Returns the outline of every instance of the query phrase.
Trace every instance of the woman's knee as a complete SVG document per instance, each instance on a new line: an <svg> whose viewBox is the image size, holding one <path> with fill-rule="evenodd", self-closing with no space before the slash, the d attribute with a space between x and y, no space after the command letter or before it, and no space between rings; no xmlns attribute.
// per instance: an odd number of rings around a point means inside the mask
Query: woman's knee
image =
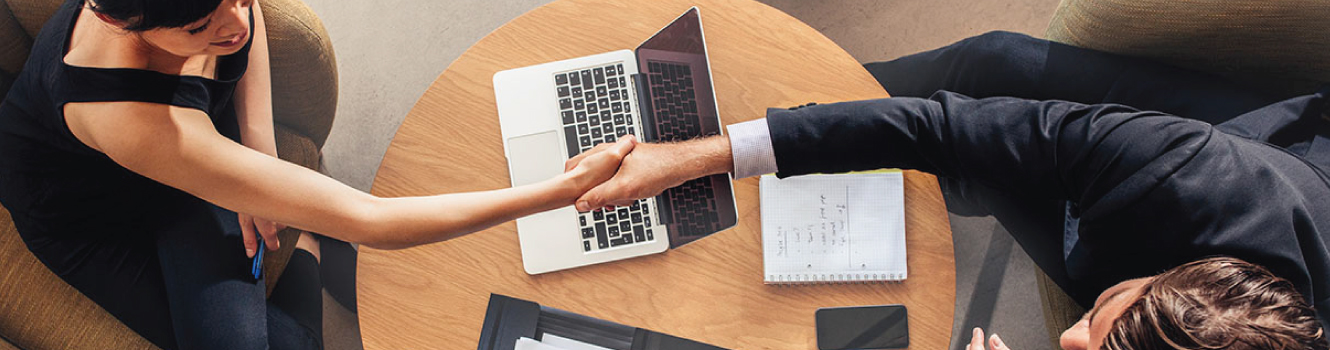
<svg viewBox="0 0 1330 350"><path fill-rule="evenodd" d="M202 277L198 278L185 278L175 276L166 280L172 321L177 341L181 348L196 349L261 349L266 347L268 342L268 316L263 285L254 281Z"/></svg>
<svg viewBox="0 0 1330 350"><path fill-rule="evenodd" d="M256 309L237 305L219 306L219 308L235 309L231 312L214 310L204 315L178 315L175 322L176 336L180 348L187 349L266 349L269 343L269 330L265 308Z"/></svg>

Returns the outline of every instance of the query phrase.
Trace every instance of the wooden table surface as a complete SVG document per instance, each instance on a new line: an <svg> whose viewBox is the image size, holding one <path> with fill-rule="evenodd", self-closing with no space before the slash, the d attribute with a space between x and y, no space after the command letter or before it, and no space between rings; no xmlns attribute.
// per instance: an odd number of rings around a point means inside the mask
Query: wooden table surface
<svg viewBox="0 0 1330 350"><path fill-rule="evenodd" d="M633 259L533 276L524 273L515 226L512 222L442 243L396 251L361 248L358 271L359 316L366 349L467 349L476 347L490 292L503 294L586 315L734 349L816 349L813 311L820 307L887 304L904 304L908 307L912 349L947 349L955 299L955 267L949 222L935 177L907 170L905 195L909 279L901 283L799 286L763 285L757 178L735 181L739 218L738 226L673 251ZM766 108L887 97L886 93L851 56L811 27L777 10L752 0L560 0L531 11L491 33L453 62L422 96L394 137L375 179L372 193L379 196L409 196L494 189L509 186L491 80L493 74L502 70L621 49L631 49L693 5L700 7L723 124L764 117Z"/></svg>

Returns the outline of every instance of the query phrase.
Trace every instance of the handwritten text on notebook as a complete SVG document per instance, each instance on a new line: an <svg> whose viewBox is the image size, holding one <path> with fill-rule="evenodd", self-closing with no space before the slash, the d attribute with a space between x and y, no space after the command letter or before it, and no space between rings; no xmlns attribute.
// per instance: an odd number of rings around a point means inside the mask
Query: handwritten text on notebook
<svg viewBox="0 0 1330 350"><path fill-rule="evenodd" d="M905 278L905 260L903 202L903 180L899 172L887 173L800 176L781 180L771 177L761 178L761 196L765 274L768 283L896 280Z"/></svg>

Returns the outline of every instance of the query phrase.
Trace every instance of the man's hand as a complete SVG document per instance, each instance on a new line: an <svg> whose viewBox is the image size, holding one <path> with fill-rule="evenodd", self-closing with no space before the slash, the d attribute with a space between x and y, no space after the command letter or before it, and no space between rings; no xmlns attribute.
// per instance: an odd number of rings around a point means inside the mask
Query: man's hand
<svg viewBox="0 0 1330 350"><path fill-rule="evenodd" d="M247 256L253 258L257 252L258 244L256 233L262 236L266 244L268 250L277 250L280 244L277 236L277 232L285 228L285 225L242 213L238 213L239 221L242 232L243 241Z"/></svg>
<svg viewBox="0 0 1330 350"><path fill-rule="evenodd" d="M606 206L629 206L634 200L658 195L666 189L677 186L686 181L708 175L727 172L733 168L728 137L716 136L677 143L639 143L623 160L616 175L604 183L589 190L574 203L578 211L587 211ZM572 170L583 160L605 150L593 149L567 161L564 169Z"/></svg>
<svg viewBox="0 0 1330 350"><path fill-rule="evenodd" d="M565 175L571 178L577 191L578 196L608 180L615 175L627 155L637 147L638 141L631 135L627 135L612 143L603 143L565 162Z"/></svg>
<svg viewBox="0 0 1330 350"><path fill-rule="evenodd" d="M977 327L973 329L971 342L967 345L966 350L985 350L984 337L984 333L982 329ZM1010 350L1000 338L997 334L993 334L988 343L992 350Z"/></svg>

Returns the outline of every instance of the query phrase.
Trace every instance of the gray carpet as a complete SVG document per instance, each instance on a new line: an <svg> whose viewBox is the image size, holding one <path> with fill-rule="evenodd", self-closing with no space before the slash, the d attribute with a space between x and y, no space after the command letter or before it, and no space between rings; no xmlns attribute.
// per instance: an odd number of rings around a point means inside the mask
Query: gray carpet
<svg viewBox="0 0 1330 350"><path fill-rule="evenodd" d="M328 28L335 49L340 75L339 111L325 150L327 169L333 177L355 188L368 191L383 154L402 119L431 82L460 54L490 31L549 0L389 0L373 1L305 0ZM1010 30L1040 36L1052 16L1058 0L1004 0L982 1L960 0L762 0L816 28L862 62L879 61L937 47L991 30ZM957 303L952 349L962 349L972 327L978 326L999 333L1012 348L1036 350L1056 348L1047 338L1031 261L992 218L963 218L952 216L957 266ZM354 314L327 301L325 328L328 349L360 349L359 333Z"/></svg>

